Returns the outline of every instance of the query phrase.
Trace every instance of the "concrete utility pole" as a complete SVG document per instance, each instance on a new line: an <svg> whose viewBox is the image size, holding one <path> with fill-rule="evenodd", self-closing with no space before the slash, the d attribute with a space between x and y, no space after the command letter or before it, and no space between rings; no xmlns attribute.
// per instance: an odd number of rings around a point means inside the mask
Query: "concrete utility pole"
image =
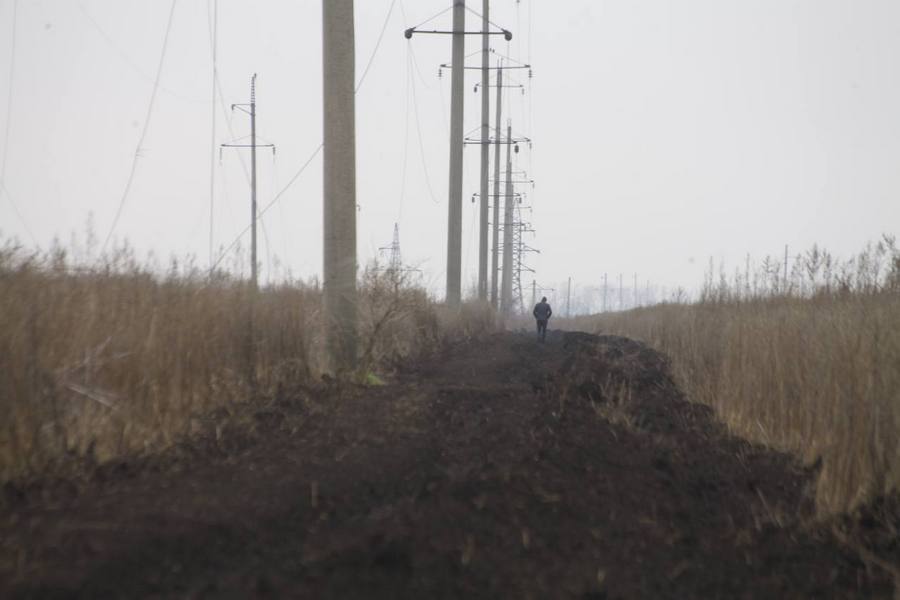
<svg viewBox="0 0 900 600"><path fill-rule="evenodd" d="M487 10L487 2L485 1L484 29L474 32L465 32L465 16L466 8L464 0L453 0L453 18L451 31L421 30L416 27L405 29L404 36L410 40L414 33L433 34L450 34L452 38L452 59L449 65L442 64L441 68L449 67L451 71L451 108L448 213L448 224L447 283L446 300L449 306L458 306L461 301L462 211L463 156L463 147L465 143L463 128L464 107L463 94L465 63L465 37L466 33L479 34L485 38L489 35L503 35L507 41L512 40L512 33L504 29L494 32L488 31ZM482 264L486 265L486 241L482 232L482 246L484 254L480 255L479 272L479 296L486 293L486 271L483 286L481 280ZM484 210L488 207L482 206L482 231L486 230ZM482 204L486 203L486 187L481 187ZM484 144L484 136L477 142ZM485 67L471 67L476 69Z"/></svg>
<svg viewBox="0 0 900 600"><path fill-rule="evenodd" d="M479 300L487 300L488 272L488 240L489 188L488 184L489 164L489 103L489 0L483 0L483 6L482 25L483 29L482 42L482 105L481 109L482 117L481 135L480 210L478 292Z"/></svg>
<svg viewBox="0 0 900 600"><path fill-rule="evenodd" d="M498 62L495 128L496 144L495 142L493 208L493 222L492 226L493 232L491 303L496 310L499 306L498 301L499 248L500 188L501 130L502 89L503 76L502 63Z"/></svg>
<svg viewBox="0 0 900 600"><path fill-rule="evenodd" d="M568 278L567 295L567 301L566 306L567 318L571 318L571 290L572 278L570 277Z"/></svg>
<svg viewBox="0 0 900 600"><path fill-rule="evenodd" d="M495 116L495 138L493 144L495 149L493 183L493 207L492 228L493 242L491 256L491 288L490 301L495 310L499 310L500 304L501 271L499 254L500 242L500 225L501 219L500 210L501 196L500 192L501 178L501 146L504 142L501 130L502 100L502 88L507 87L522 87L518 85L503 85L503 71L509 68L523 68L514 66L510 67L504 67L501 59L497 64L497 80L495 86L497 90ZM524 137L523 141L531 141ZM533 183L526 181L520 183Z"/></svg>
<svg viewBox="0 0 900 600"><path fill-rule="evenodd" d="M464 0L454 0L453 12L451 99L451 116L448 215L448 243L446 301L449 306L458 306L461 302L462 222L463 147L464 89L465 31L465 15L466 9Z"/></svg>
<svg viewBox="0 0 900 600"><path fill-rule="evenodd" d="M232 143L221 144L221 148L251 148L251 154L251 270L251 292L247 309L247 355L248 381L254 390L256 385L255 335L254 331L255 313L255 299L258 286L257 235L257 169L256 152L258 147L270 147L274 150L275 146L271 143L257 144L255 88L256 74L251 77L250 104L235 104L231 105L232 111L236 108L250 115L251 126L250 144Z"/></svg>
<svg viewBox="0 0 900 600"><path fill-rule="evenodd" d="M537 291L536 280L533 279L532 284L532 299L531 304L533 308L536 304L537 302L536 295Z"/></svg>
<svg viewBox="0 0 900 600"><path fill-rule="evenodd" d="M515 200L513 190L511 157L512 141L511 121L508 121L507 136L507 172L504 199L503 261L501 296L501 313L505 316L509 316L512 309L512 288L514 239L513 241L514 204Z"/></svg>
<svg viewBox="0 0 900 600"><path fill-rule="evenodd" d="M262 147L273 148L274 153L274 145L270 143L264 144L256 144L256 113L255 88L256 74L252 74L251 81L250 104L232 104L231 109L237 108L249 115L251 120L251 129L250 144L230 143L222 144L221 147L238 148L251 148L251 154L251 272L251 283L253 290L257 290L258 284L257 240L257 172L256 149Z"/></svg>
<svg viewBox="0 0 900 600"><path fill-rule="evenodd" d="M346 373L356 368L357 356L356 223L355 122L354 0L322 0L323 26L323 50L324 164L323 249L324 259L323 278L326 340L331 370L338 373Z"/></svg>
<svg viewBox="0 0 900 600"><path fill-rule="evenodd" d="M255 86L256 74L254 73L251 79L250 115L251 121L251 220L251 276L253 289L256 290L258 286L257 241L257 179L256 156L256 119Z"/></svg>

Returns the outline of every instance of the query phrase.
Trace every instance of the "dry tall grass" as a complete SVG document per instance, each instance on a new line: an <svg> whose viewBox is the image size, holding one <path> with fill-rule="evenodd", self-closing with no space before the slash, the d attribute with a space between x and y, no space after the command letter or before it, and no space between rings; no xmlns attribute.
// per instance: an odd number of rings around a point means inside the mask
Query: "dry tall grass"
<svg viewBox="0 0 900 600"><path fill-rule="evenodd" d="M575 327L631 336L647 341L671 356L676 377L691 399L712 405L737 434L802 456L808 464L822 464L816 494L821 514L847 511L880 495L900 490L900 254L890 237L848 261L839 263L817 248L796 259L786 279L781 263L768 259L756 273L742 272L730 280L720 273L717 279L710 272L700 301L693 304L670 304L573 320Z"/></svg>
<svg viewBox="0 0 900 600"><path fill-rule="evenodd" d="M321 292L316 282L267 286L254 295L246 283L221 272L211 279L205 271L173 263L166 275L139 263L125 246L101 262L72 261L60 247L45 253L33 253L9 243L0 248L0 481L40 471L74 456L100 461L129 452L160 449L191 432L195 419L220 406L273 396L281 386L312 382L322 373ZM472 333L467 328L484 326L484 312L476 308L450 319L424 293L388 272L371 268L362 276L360 314L363 369L373 369L433 348L449 335ZM248 334L252 299L253 335Z"/></svg>

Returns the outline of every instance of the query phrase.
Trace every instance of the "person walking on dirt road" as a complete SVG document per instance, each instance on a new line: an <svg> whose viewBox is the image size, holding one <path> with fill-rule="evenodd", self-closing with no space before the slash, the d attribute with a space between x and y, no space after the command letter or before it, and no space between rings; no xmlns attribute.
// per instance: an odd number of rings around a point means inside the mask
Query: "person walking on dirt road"
<svg viewBox="0 0 900 600"><path fill-rule="evenodd" d="M534 306L533 314L536 320L538 337L539 341L543 342L545 341L547 326L549 320L552 314L552 310L548 302L546 297L542 297L541 301Z"/></svg>

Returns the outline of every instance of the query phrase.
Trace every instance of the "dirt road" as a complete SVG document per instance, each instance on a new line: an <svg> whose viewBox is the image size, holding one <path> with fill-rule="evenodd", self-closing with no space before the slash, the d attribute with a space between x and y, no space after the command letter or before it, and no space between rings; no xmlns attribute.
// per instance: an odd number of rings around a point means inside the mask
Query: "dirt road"
<svg viewBox="0 0 900 600"><path fill-rule="evenodd" d="M488 597L529 598L894 598L892 578L811 521L811 476L786 457L729 437L707 408L686 402L668 376L666 359L644 346L624 338L552 333L546 345L537 345L530 335L502 334L448 348L440 355L401 370L385 386L286 389L263 409L237 411L194 436L198 440L159 457L122 462L96 469L87 482L6 487L0 522L0 597L218 597L399 598Z"/></svg>

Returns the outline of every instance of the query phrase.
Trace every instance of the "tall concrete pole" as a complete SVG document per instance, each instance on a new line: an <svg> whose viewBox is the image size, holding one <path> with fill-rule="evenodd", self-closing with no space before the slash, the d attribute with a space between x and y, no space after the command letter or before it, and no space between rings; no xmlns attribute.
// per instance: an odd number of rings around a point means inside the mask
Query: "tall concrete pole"
<svg viewBox="0 0 900 600"><path fill-rule="evenodd" d="M257 239L257 179L256 156L256 123L255 100L255 86L256 74L254 74L251 79L250 111L251 123L251 275L252 287L254 291L258 288Z"/></svg>
<svg viewBox="0 0 900 600"><path fill-rule="evenodd" d="M450 161L449 172L448 223L448 238L446 300L449 306L459 306L461 299L462 211L463 156L464 79L465 41L465 0L454 0L453 11L451 103Z"/></svg>
<svg viewBox="0 0 900 600"><path fill-rule="evenodd" d="M514 206L511 157L512 140L511 125L508 120L507 137L507 151L506 164L507 168L506 183L504 198L503 262L501 289L501 313L505 316L510 316L512 308L513 244L514 246L513 234Z"/></svg>
<svg viewBox="0 0 900 600"><path fill-rule="evenodd" d="M489 158L489 37L489 21L488 17L489 5L489 0L483 0L482 71L482 99L481 154L480 217L478 298L483 301L487 299L488 255L488 224L489 202L488 190Z"/></svg>
<svg viewBox="0 0 900 600"><path fill-rule="evenodd" d="M356 223L355 99L354 88L355 67L354 12L354 0L322 0L323 28L324 183L323 230L323 252L324 258L323 281L326 340L331 370L337 373L346 373L355 368L357 356Z"/></svg>
<svg viewBox="0 0 900 600"><path fill-rule="evenodd" d="M492 227L493 238L491 286L491 303L495 310L498 306L499 246L500 196L500 169L501 147L501 119L503 71L498 62L495 131L496 141L495 146L494 169L493 210L493 222Z"/></svg>

